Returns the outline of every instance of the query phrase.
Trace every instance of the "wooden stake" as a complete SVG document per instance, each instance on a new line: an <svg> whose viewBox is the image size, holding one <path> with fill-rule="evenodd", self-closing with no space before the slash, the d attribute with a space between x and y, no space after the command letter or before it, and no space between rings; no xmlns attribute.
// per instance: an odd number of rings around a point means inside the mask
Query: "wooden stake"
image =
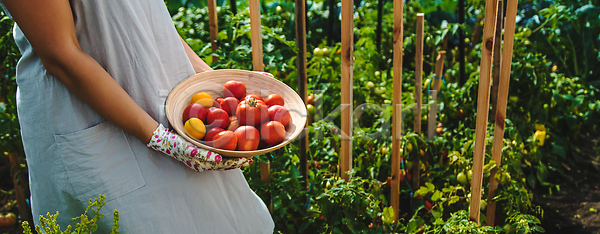
<svg viewBox="0 0 600 234"><path fill-rule="evenodd" d="M415 67L415 99L414 130L419 136L421 133L421 125L422 91L423 83L422 79L423 63L423 46L424 40L423 36L424 32L424 13L417 13L416 36L416 44ZM418 157L416 157L413 163L412 174L413 178L412 185L412 190L417 190L420 186L420 161Z"/></svg>
<svg viewBox="0 0 600 234"><path fill-rule="evenodd" d="M255 71L264 71L263 64L262 34L261 28L260 9L260 4L259 0L249 0L250 21L251 27L251 45L252 49L253 69ZM270 178L270 163L261 162L260 165L261 175L261 179L263 182L270 183L269 176ZM269 211L272 213L273 211L273 200L271 194L271 200L268 206Z"/></svg>
<svg viewBox="0 0 600 234"><path fill-rule="evenodd" d="M401 128L401 123L402 115L401 111L402 95L402 65L403 43L403 0L394 0L393 4L394 10L394 33L393 56L393 98L392 102L393 106L392 139L392 168L391 203L394 210L394 220L398 222L399 216L399 201L400 179L400 166Z"/></svg>
<svg viewBox="0 0 600 234"><path fill-rule="evenodd" d="M428 120L428 139L433 140L436 134L437 112L438 99L437 97L440 90L440 86L441 78L443 75L443 70L445 58L446 51L439 51L436 60L435 75L433 82L433 86L432 99L434 100L434 104L431 105Z"/></svg>
<svg viewBox="0 0 600 234"><path fill-rule="evenodd" d="M263 64L264 66L263 57L262 38L261 21L260 4L259 0L249 0L250 21L251 27L251 45L252 49L253 69L255 71L264 71Z"/></svg>
<svg viewBox="0 0 600 234"><path fill-rule="evenodd" d="M491 112L492 116L495 116L497 99L498 95L498 91L501 62L501 55L502 55L501 51L502 43L499 43L502 41L503 17L503 0L498 0L498 11L496 24L495 37L495 41L498 42L494 44L494 53L492 73L492 87L490 100L491 108ZM496 119L492 118L489 120L491 124L495 124L495 120Z"/></svg>
<svg viewBox="0 0 600 234"><path fill-rule="evenodd" d="M501 157L502 153L507 102L510 77L513 51L514 38L518 0L507 0L507 13L505 21L504 43L503 50L499 84L497 108L495 125L493 149L492 154L492 158L496 163L497 167L491 171L490 177L488 197L489 204L487 208L487 225L492 226L494 225L496 203L492 202L498 182L495 178L496 171L501 165Z"/></svg>
<svg viewBox="0 0 600 234"><path fill-rule="evenodd" d="M304 101L306 106L307 102L307 68L306 45L306 13L305 8L306 4L306 0L295 0L296 20L296 33L297 37L296 40L299 51L297 55L297 80L298 92ZM300 168L301 173L304 179L304 185L307 192L309 190L308 171L309 170L307 156L309 148L308 133L307 124L308 126L308 117L307 122L299 140ZM305 196L305 201L308 201L308 196Z"/></svg>
<svg viewBox="0 0 600 234"><path fill-rule="evenodd" d="M212 52L216 52L218 49L218 22L217 13L216 0L207 0L208 9L209 15L209 29L211 44L211 48ZM212 63L213 63L217 62L219 58L217 56L213 56L212 59Z"/></svg>
<svg viewBox="0 0 600 234"><path fill-rule="evenodd" d="M470 219L479 225L480 211L480 205L483 171L483 167L485 156L485 150L487 127L489 111L489 103L490 89L491 73L493 53L495 26L496 28L497 0L486 0L486 7L484 23L483 45L481 53L480 73L477 108L477 113L475 139L473 166L472 172L471 191Z"/></svg>
<svg viewBox="0 0 600 234"><path fill-rule="evenodd" d="M348 182L349 176L345 173L352 169L352 133L353 81L353 37L353 30L354 26L353 17L354 12L353 7L355 3L351 0L342 0L342 4L341 9L342 13L341 32L341 115L341 128L340 169L340 177Z"/></svg>

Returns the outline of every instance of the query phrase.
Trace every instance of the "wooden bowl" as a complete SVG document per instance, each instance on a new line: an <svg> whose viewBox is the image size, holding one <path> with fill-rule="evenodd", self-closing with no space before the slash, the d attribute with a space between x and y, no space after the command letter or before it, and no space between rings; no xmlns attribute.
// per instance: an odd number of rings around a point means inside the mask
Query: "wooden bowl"
<svg viewBox="0 0 600 234"><path fill-rule="evenodd" d="M213 151L228 157L251 157L264 154L280 148L286 145L296 138L302 131L305 126L307 115L306 107L303 101L297 93L284 83L276 79L266 75L250 71L233 69L223 69L200 73L187 78L173 87L166 99L165 106L165 113L172 128L185 139L199 147ZM266 148L253 151L234 151L219 149L203 144L198 140L191 137L185 132L182 118L182 114L185 107L191 103L191 97L198 92L206 92L214 98L222 96L223 85L230 80L235 80L244 83L247 89L246 94L256 93L264 98L272 93L278 93L284 100L285 106L289 111L292 119L286 128L286 135L284 141L276 145L270 146Z"/></svg>

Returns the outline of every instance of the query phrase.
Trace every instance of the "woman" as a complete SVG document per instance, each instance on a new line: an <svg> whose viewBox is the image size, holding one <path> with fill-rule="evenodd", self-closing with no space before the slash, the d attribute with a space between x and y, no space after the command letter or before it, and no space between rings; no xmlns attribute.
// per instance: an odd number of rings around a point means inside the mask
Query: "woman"
<svg viewBox="0 0 600 234"><path fill-rule="evenodd" d="M70 219L83 213L89 199L102 194L107 195L107 203L103 211L109 218L114 208L120 212L120 233L272 233L274 225L265 205L249 187L240 169L233 169L249 165L252 161L248 159L221 159L219 155L193 147L165 128L168 123L164 114L164 101L171 87L183 79L196 73L211 70L178 35L163 0L2 0L5 8L16 22L14 36L22 55L17 67L17 107L30 176L32 210L34 217L60 211L59 224L64 227L72 223ZM99 233L109 233L112 219L104 218L100 220Z"/></svg>

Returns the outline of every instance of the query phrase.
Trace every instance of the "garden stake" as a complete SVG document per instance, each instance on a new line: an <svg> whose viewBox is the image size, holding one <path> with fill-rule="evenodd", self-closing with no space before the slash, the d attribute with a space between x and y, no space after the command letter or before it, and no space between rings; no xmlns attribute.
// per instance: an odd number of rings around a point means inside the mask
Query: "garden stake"
<svg viewBox="0 0 600 234"><path fill-rule="evenodd" d="M394 211L393 221L398 221L399 217L399 201L400 179L400 164L401 130L401 121L402 115L401 111L402 93L402 64L403 42L403 0L394 0L394 28L393 61L393 98L392 102L393 106L392 129L392 156L391 161L392 167L391 204Z"/></svg>
<svg viewBox="0 0 600 234"><path fill-rule="evenodd" d="M354 12L353 7L355 3L351 0L342 0L341 11L342 11L341 34L341 129L340 168L340 177L348 182L349 176L345 173L352 169L352 127L353 79L353 75L352 71L353 67L353 46L354 40L353 36L354 32L353 30L354 26L353 17Z"/></svg>
<svg viewBox="0 0 600 234"><path fill-rule="evenodd" d="M209 28L210 34L211 48L212 52L216 52L218 49L218 20L217 15L216 0L207 0L208 9L209 15ZM212 64L213 64L218 61L218 57L213 55L212 60Z"/></svg>
<svg viewBox="0 0 600 234"><path fill-rule="evenodd" d="M445 56L446 51L439 51L436 59L435 76L433 80L432 98L434 102L430 107L429 115L428 120L428 139L433 140L435 136L436 132L435 133L437 119L436 118L437 114L437 110L438 100L437 96L440 90L440 81L443 75L443 71Z"/></svg>
<svg viewBox="0 0 600 234"><path fill-rule="evenodd" d="M494 116L496 115L496 106L497 102L500 71L502 55L501 51L502 45L502 41L503 19L504 19L503 14L503 0L498 0L498 11L496 24L495 37L495 41L498 42L494 44L494 50L493 54L494 56L493 60L492 77L492 83L490 100L491 106L491 115ZM495 120L493 117L489 120L491 124L495 124Z"/></svg>
<svg viewBox="0 0 600 234"><path fill-rule="evenodd" d="M463 85L465 81L465 47L465 38L464 33L461 27L458 28L459 40L459 59L460 57L459 66L459 83L458 81L459 87ZM458 24L463 25L465 21L465 0L459 0L458 3Z"/></svg>
<svg viewBox="0 0 600 234"><path fill-rule="evenodd" d="M305 8L306 4L306 0L295 0L296 18L296 33L297 37L296 40L298 49L297 60L297 79L298 93L303 100L305 105L307 105L307 68L306 45L306 13ZM307 156L309 148L308 133L308 117L303 130L301 134L299 141L300 167L300 171L304 181L305 190L309 192L308 171L308 163ZM309 197L305 194L305 201L309 203ZM308 204L306 209L309 209Z"/></svg>
<svg viewBox="0 0 600 234"><path fill-rule="evenodd" d="M259 0L249 0L250 23L251 27L251 47L252 51L253 71L264 71L263 53L262 42L261 17L260 10L260 4Z"/></svg>
<svg viewBox="0 0 600 234"><path fill-rule="evenodd" d="M250 18L251 30L251 45L252 49L253 71L264 71L263 64L262 35L261 29L260 12L260 5L259 0L250 0L249 3ZM270 171L270 163L261 162L260 164L261 180L266 183L269 183ZM268 207L270 213L274 212L273 211L273 198L271 193L271 198Z"/></svg>
<svg viewBox="0 0 600 234"><path fill-rule="evenodd" d="M498 181L494 178L496 173L501 164L501 159L503 144L503 140L507 102L512 60L513 52L514 37L518 0L507 0L507 13L505 21L505 29L504 42L500 75L497 107L493 146L492 151L492 158L496 163L497 166L491 171L490 178L490 185L488 195L488 201L490 201L488 206L486 216L488 217L487 226L494 226L496 202L491 202L498 187L493 185L497 185Z"/></svg>
<svg viewBox="0 0 600 234"><path fill-rule="evenodd" d="M423 83L422 79L423 63L423 46L424 38L423 40L424 28L424 13L417 13L416 38L416 44L415 67L415 97L414 130L419 136L421 133L421 118L422 110L421 112L422 102L422 89ZM413 181L412 182L412 190L417 190L420 186L420 161L418 157L415 157L413 161L414 161L412 168ZM411 201L412 204L412 198Z"/></svg>
<svg viewBox="0 0 600 234"><path fill-rule="evenodd" d="M486 0L483 39L483 46L481 54L479 86L478 92L477 113L473 165L472 171L471 192L470 219L478 224L480 223L480 205L483 171L483 167L485 155L485 148L489 109L490 85L493 53L495 26L496 28L497 0Z"/></svg>

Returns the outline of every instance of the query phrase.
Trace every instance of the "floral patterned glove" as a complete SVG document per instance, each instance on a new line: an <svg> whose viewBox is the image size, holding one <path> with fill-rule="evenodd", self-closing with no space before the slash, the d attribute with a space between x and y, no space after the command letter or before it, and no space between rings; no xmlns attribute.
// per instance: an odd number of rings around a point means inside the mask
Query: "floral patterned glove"
<svg viewBox="0 0 600 234"><path fill-rule="evenodd" d="M147 146L157 151L164 153L181 162L193 170L199 172L210 170L228 170L247 166L253 163L252 158L222 158L219 154L203 149L199 148L182 138L177 134L167 129L161 124L154 130L151 140L147 145Z"/></svg>

